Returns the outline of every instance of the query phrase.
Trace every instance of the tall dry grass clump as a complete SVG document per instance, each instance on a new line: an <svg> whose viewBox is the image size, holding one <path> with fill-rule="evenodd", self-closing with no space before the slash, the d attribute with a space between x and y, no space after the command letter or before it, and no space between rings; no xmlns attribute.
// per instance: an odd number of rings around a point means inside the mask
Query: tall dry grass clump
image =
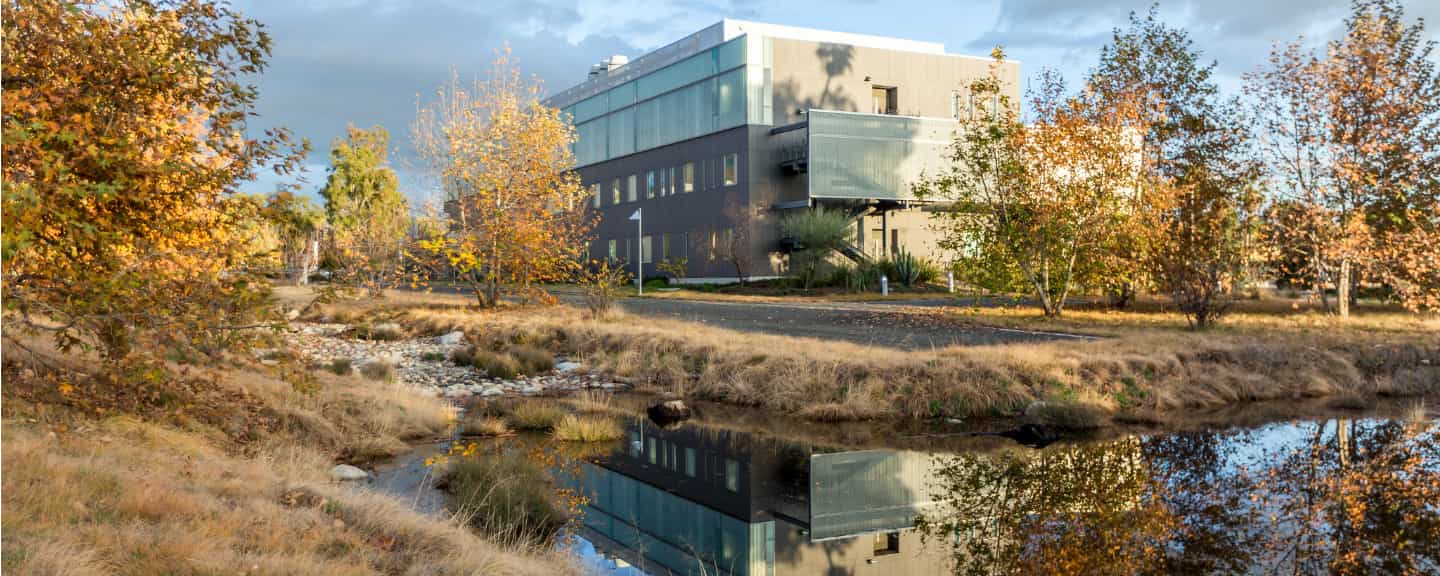
<svg viewBox="0 0 1440 576"><path fill-rule="evenodd" d="M554 427L551 437L560 442L576 442L585 443L611 441L619 439L623 433L620 426L613 419L602 416L589 416L565 415Z"/></svg>

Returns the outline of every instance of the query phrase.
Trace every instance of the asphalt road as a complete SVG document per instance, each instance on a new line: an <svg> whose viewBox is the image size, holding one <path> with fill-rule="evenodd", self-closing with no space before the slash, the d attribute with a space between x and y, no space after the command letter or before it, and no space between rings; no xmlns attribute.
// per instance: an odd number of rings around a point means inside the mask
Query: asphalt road
<svg viewBox="0 0 1440 576"><path fill-rule="evenodd" d="M970 346L1063 339L1089 339L1085 336L974 326L935 313L938 307L957 304L952 300L865 302L832 302L760 303L649 298L624 298L619 305L632 314L679 319L741 331L827 339L910 350L935 348L959 345ZM577 296L556 295L568 303L580 304Z"/></svg>
<svg viewBox="0 0 1440 576"><path fill-rule="evenodd" d="M894 300L867 302L743 302L682 299L626 297L619 301L620 306L630 314L678 319L741 331L834 340L908 350L1071 339L1091 339L1091 336L976 326L936 313L945 306L996 305L1006 301L997 300L976 302L941 298L926 300ZM550 290L561 301L574 306L584 306L583 299L578 291L563 288ZM430 288L438 292L464 292L462 288L437 283Z"/></svg>

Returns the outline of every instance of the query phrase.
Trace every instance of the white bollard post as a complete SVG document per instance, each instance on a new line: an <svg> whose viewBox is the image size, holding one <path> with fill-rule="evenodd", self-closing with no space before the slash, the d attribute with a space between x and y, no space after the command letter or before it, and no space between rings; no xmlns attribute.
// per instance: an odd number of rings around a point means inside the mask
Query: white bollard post
<svg viewBox="0 0 1440 576"><path fill-rule="evenodd" d="M948 289L949 293L954 293L955 289L954 275L952 270L947 272Z"/></svg>
<svg viewBox="0 0 1440 576"><path fill-rule="evenodd" d="M888 296L888 280L887 276L882 274L880 277L880 284L881 288L882 296Z"/></svg>

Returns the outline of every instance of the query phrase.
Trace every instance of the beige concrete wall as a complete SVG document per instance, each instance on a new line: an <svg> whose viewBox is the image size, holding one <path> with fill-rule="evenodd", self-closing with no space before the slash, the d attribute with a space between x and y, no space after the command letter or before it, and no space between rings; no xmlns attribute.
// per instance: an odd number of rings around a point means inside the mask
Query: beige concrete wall
<svg viewBox="0 0 1440 576"><path fill-rule="evenodd" d="M796 526L778 519L775 524L776 575L848 574L855 576L871 575L896 576L910 574L942 574L947 572L948 551L940 548L938 542L926 547L920 534L913 530L901 531L899 553L876 556L874 552L874 536L868 535L810 543L809 537Z"/></svg>
<svg viewBox="0 0 1440 576"><path fill-rule="evenodd" d="M871 86L897 87L898 114L916 116L951 117L951 91L965 91L971 81L988 75L991 61L987 58L918 53L776 38L772 41L772 68L774 124L781 125L796 122L802 119L795 111L813 108L857 112L871 112ZM1001 78L1012 101L1018 104L1020 95L1020 63L1007 61L1001 68Z"/></svg>
<svg viewBox="0 0 1440 576"><path fill-rule="evenodd" d="M898 235L899 247L917 256L922 257L942 266L949 262L949 256L938 247L940 235L934 228L938 222L934 213L925 212L918 208L891 211L887 215L886 227L893 231L891 241ZM882 222L879 215L864 216L858 244L870 257L878 259L886 256L881 250L881 240L878 233L882 228ZM892 253L896 248L887 244Z"/></svg>

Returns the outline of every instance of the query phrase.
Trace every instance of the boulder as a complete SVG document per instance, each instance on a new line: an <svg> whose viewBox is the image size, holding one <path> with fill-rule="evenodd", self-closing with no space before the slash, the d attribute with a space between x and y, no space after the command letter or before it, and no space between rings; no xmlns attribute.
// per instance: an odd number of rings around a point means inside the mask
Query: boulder
<svg viewBox="0 0 1440 576"><path fill-rule="evenodd" d="M438 343L443 346L458 346L464 342L464 331L454 331L438 337Z"/></svg>
<svg viewBox="0 0 1440 576"><path fill-rule="evenodd" d="M364 470L354 466L346 464L340 464L333 467L330 473L331 478L337 481L355 481L364 480L369 477L369 473Z"/></svg>
<svg viewBox="0 0 1440 576"><path fill-rule="evenodd" d="M646 412L651 420L662 427L667 427L689 419L693 414L691 408L681 399L668 400L647 408Z"/></svg>
<svg viewBox="0 0 1440 576"><path fill-rule="evenodd" d="M564 373L572 372L581 368L581 364L571 361L563 361L555 364L555 369L557 372Z"/></svg>

